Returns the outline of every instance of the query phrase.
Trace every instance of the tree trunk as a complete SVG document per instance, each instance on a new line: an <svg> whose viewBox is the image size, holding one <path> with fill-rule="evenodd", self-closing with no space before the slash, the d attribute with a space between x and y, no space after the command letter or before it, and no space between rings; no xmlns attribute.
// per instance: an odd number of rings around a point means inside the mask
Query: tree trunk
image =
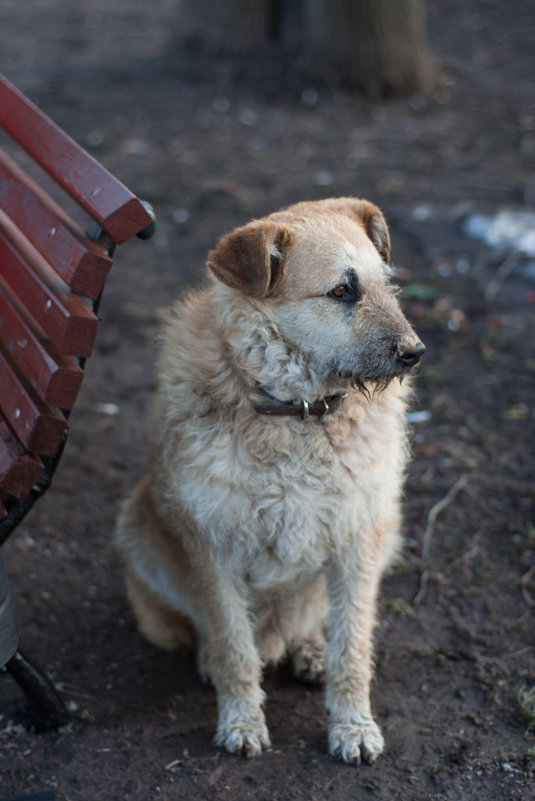
<svg viewBox="0 0 535 801"><path fill-rule="evenodd" d="M272 39L273 29L272 8L272 0L180 0L178 8L179 16L180 36L183 40L202 45L214 51L241 52L265 45Z"/></svg>
<svg viewBox="0 0 535 801"><path fill-rule="evenodd" d="M364 89L374 96L395 93L416 93L428 91L434 82L435 72L426 44L424 0L307 0L305 16L305 46L319 68L325 75Z"/></svg>
<svg viewBox="0 0 535 801"><path fill-rule="evenodd" d="M313 70L322 73L326 79L360 87L374 96L399 93L425 93L431 86L436 74L426 46L424 0L179 0L179 36L181 40L203 46L213 51L239 52L252 51L276 41L294 51L306 51Z"/></svg>

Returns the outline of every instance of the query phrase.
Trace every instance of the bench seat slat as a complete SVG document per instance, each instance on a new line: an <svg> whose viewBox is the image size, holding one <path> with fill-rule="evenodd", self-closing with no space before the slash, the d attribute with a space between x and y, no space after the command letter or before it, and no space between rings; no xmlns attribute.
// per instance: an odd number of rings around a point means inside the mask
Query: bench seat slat
<svg viewBox="0 0 535 801"><path fill-rule="evenodd" d="M72 409L82 382L83 372L74 357L61 354L50 341L48 341L26 314L23 308L10 294L0 277L0 341L22 374L44 402L65 409Z"/></svg>
<svg viewBox="0 0 535 801"><path fill-rule="evenodd" d="M0 350L0 406L5 419L26 449L44 456L54 457L60 446L67 422L63 415L56 408L46 406L24 383L20 376L14 369L4 352Z"/></svg>
<svg viewBox="0 0 535 801"><path fill-rule="evenodd" d="M12 495L20 499L24 498L41 476L44 469L42 462L33 454L26 451L4 421L0 419L0 486Z"/></svg>
<svg viewBox="0 0 535 801"><path fill-rule="evenodd" d="M56 346L60 352L87 358L91 353L98 325L98 318L93 314L80 297L74 294L61 293L57 294L41 279L4 234L0 233L0 273L15 295L20 299L33 317Z"/></svg>
<svg viewBox="0 0 535 801"><path fill-rule="evenodd" d="M73 290L94 299L102 290L113 261L102 248L87 238L81 228L56 204L54 200L31 179L0 149L0 205L7 214L41 254Z"/></svg>
<svg viewBox="0 0 535 801"><path fill-rule="evenodd" d="M57 125L0 75L0 124L57 182L109 235L118 245L123 243L153 222L152 218L143 205L123 184L116 179Z"/></svg>

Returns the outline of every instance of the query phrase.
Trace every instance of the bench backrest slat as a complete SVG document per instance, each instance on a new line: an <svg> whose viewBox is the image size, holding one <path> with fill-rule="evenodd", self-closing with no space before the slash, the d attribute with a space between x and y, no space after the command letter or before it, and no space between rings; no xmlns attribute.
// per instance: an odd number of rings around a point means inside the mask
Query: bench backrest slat
<svg viewBox="0 0 535 801"><path fill-rule="evenodd" d="M68 412L73 408L83 377L83 360L90 356L99 323L95 311L111 266L115 246L143 232L142 239L148 237L155 221L150 209L0 74L0 126L72 199L97 224L88 235L63 207L66 198L30 165L31 178L18 163L17 147L0 148L0 520L0 536L2 542L38 495L46 489L59 460L66 435Z"/></svg>
<svg viewBox="0 0 535 801"><path fill-rule="evenodd" d="M74 357L61 354L37 327L21 305L12 295L0 277L0 342L18 369L44 402L57 406L62 409L72 409L82 382L83 372Z"/></svg>
<svg viewBox="0 0 535 801"><path fill-rule="evenodd" d="M4 211L25 235L38 251L73 290L95 299L101 292L113 262L103 248L87 238L82 229L77 226L59 206L4 153L0 149L0 205Z"/></svg>
<svg viewBox="0 0 535 801"><path fill-rule="evenodd" d="M63 415L54 407L44 404L32 390L25 383L14 369L4 353L0 350L0 405L4 417L23 445L30 451L46 456L54 457L60 446L67 422Z"/></svg>
<svg viewBox="0 0 535 801"><path fill-rule="evenodd" d="M43 471L43 464L36 456L27 452L14 435L4 421L0 419L0 486L7 492L19 499L24 498L31 486L37 482ZM5 511L0 503L0 518L5 515Z"/></svg>
<svg viewBox="0 0 535 801"><path fill-rule="evenodd" d="M90 356L97 329L98 319L78 295L52 291L49 285L38 274L45 265L40 265L39 271L24 258L4 234L0 233L0 274L16 296L22 301L32 316L60 351L64 353L85 357Z"/></svg>
<svg viewBox="0 0 535 801"><path fill-rule="evenodd" d="M116 179L69 136L4 78L0 74L0 124L99 225L118 244L122 244L152 222L152 218L143 205L125 186Z"/></svg>

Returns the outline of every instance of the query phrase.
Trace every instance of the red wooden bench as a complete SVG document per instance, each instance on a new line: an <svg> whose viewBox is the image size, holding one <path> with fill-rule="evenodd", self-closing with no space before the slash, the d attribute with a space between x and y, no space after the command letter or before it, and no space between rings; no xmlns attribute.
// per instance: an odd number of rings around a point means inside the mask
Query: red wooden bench
<svg viewBox="0 0 535 801"><path fill-rule="evenodd" d="M18 636L9 589L2 559L1 545L35 502L48 488L65 444L68 419L81 385L85 359L91 355L99 321L97 315L98 302L111 267L115 246L137 235L148 239L154 224L153 212L0 74L0 127L33 159L94 222L87 234L59 204L0 147L0 663L18 680L33 705L34 721L41 729L61 723L65 715L62 704L45 677L18 652Z"/></svg>

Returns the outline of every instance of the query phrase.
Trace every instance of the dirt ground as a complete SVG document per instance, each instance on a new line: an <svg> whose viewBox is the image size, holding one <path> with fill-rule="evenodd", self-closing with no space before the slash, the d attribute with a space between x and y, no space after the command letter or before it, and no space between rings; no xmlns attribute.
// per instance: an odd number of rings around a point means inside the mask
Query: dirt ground
<svg viewBox="0 0 535 801"><path fill-rule="evenodd" d="M382 102L323 86L274 50L243 61L182 52L176 45L176 0L86 0L2 0L0 32L0 70L137 193L154 204L158 219L157 236L149 243L134 241L120 249L105 293L99 337L71 423L71 436L53 487L13 535L3 550L21 627L21 647L56 679L73 713L73 722L61 732L38 735L26 730L23 697L9 676L0 674L0 797L50 791L61 801L244 800L405 799L409 801L532 800L535 793L535 741L524 736L529 724L517 700L520 688L535 686L535 522L534 517L535 261L507 247L497 250L463 234L463 221L472 213L493 215L504 209L532 211L535 203L535 11L531 0L428 0L430 45L443 74L435 95ZM154 384L155 335L168 303L202 279L205 253L227 229L296 200L343 194L363 195L381 204L392 227L394 258L407 312L428 348L417 382L412 429L414 457L408 475L405 504L406 547L402 564L384 581L377 632L373 708L386 737L386 752L374 766L354 769L326 756L326 719L321 690L297 683L284 668L264 677L273 749L252 762L220 753L212 743L216 711L214 691L202 685L190 658L157 652L140 638L127 607L111 535L118 502L145 469L145 413Z"/></svg>

